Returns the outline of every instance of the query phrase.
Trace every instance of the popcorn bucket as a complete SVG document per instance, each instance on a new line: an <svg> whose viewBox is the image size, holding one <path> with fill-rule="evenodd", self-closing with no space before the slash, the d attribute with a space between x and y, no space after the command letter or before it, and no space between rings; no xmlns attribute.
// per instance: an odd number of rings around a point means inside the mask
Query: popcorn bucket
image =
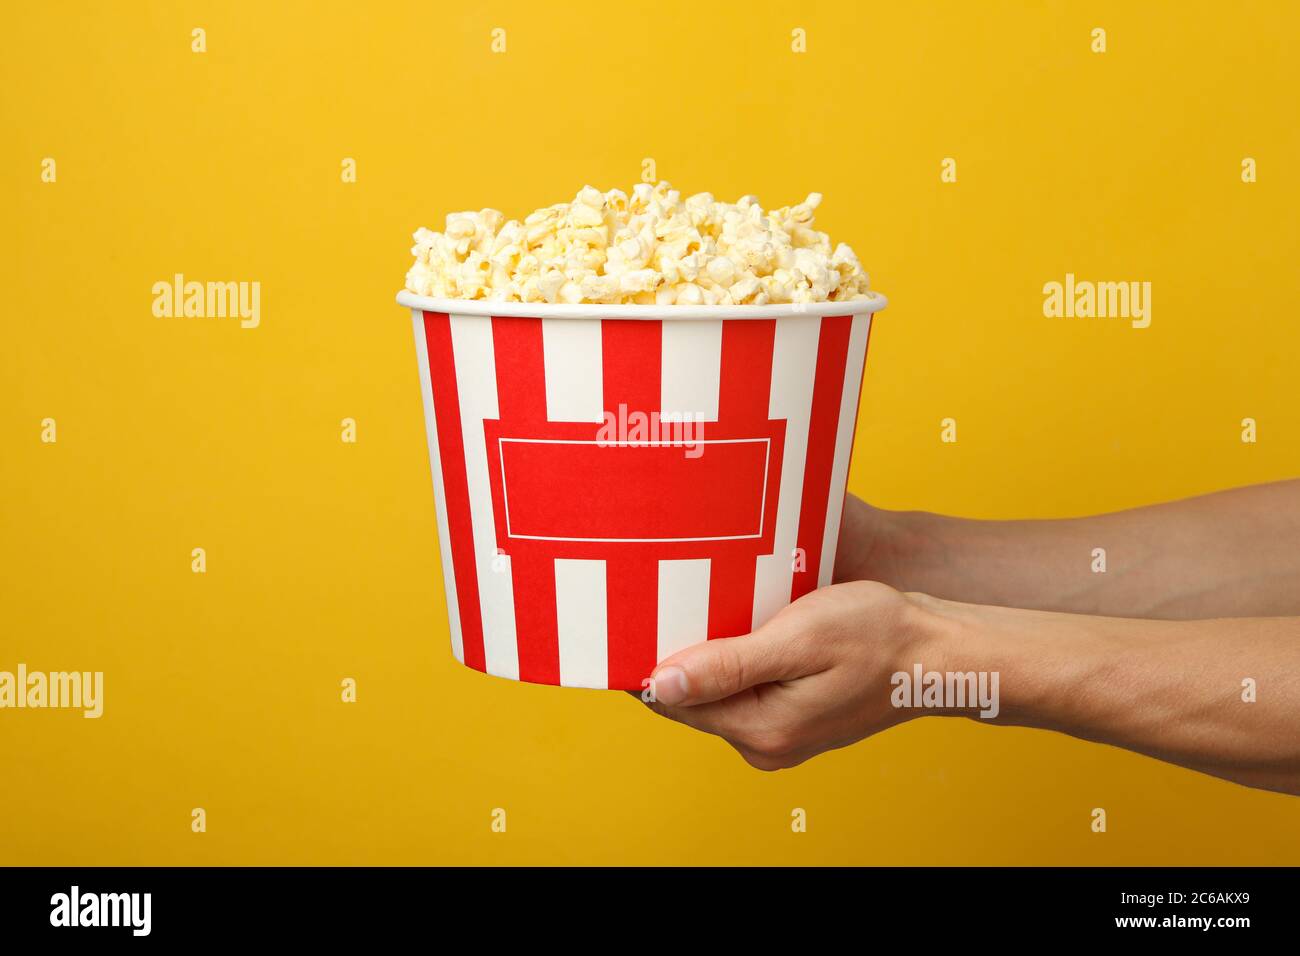
<svg viewBox="0 0 1300 956"><path fill-rule="evenodd" d="M657 662L696 641L749 633L788 603L831 580L872 314L885 306L884 298L800 305L712 306L559 305L430 299L402 291L396 301L412 310L453 652L465 665L500 677L561 686L640 690Z"/></svg>

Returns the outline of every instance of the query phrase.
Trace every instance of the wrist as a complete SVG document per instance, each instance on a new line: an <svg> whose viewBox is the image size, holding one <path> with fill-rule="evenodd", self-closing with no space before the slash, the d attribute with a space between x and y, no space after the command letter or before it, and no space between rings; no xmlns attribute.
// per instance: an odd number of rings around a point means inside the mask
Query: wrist
<svg viewBox="0 0 1300 956"><path fill-rule="evenodd" d="M985 722L1058 729L1072 720L1069 712L1079 688L1088 684L1090 674L1103 665L1089 643L1086 626L1080 627L1072 615L954 602L916 593L905 595L917 610L916 639L910 642L908 667L922 666L923 672L940 674L947 688L964 685L981 689L995 699L980 706L960 706L961 700L945 700L939 715L977 717Z"/></svg>

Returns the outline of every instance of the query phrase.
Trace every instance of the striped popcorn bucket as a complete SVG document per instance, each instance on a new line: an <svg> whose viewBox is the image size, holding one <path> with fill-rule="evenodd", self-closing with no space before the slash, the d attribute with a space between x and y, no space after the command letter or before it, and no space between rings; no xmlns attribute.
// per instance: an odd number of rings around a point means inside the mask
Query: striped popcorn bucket
<svg viewBox="0 0 1300 956"><path fill-rule="evenodd" d="M657 663L693 642L748 633L790 602L831 580L872 314L885 306L885 298L809 305L663 307L498 303L429 299L403 291L397 301L412 310L453 653L467 666L501 677L562 686L640 690Z"/></svg>

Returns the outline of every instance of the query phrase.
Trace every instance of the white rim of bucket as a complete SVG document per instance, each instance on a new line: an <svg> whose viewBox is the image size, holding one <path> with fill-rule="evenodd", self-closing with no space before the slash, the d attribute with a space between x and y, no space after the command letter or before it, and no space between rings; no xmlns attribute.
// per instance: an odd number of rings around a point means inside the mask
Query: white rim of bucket
<svg viewBox="0 0 1300 956"><path fill-rule="evenodd" d="M582 319L711 320L724 319L767 319L800 315L823 317L873 313L885 308L888 299L880 293L870 292L868 298L834 302L765 304L761 305L722 305L666 306L623 304L562 304L503 301L446 299L420 296L404 289L395 297L398 305L427 312L474 316L524 317Z"/></svg>

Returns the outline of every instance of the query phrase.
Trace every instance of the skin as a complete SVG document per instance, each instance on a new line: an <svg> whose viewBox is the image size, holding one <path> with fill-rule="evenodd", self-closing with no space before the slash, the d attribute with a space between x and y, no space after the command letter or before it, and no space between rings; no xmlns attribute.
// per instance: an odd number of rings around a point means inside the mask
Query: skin
<svg viewBox="0 0 1300 956"><path fill-rule="evenodd" d="M800 598L750 635L691 646L660 663L651 677L655 712L726 740L752 765L765 771L786 768L916 717L941 715L1047 729L1124 748L1253 787L1300 795L1300 484L1299 480L1250 487L1113 514L1054 521L974 521L914 512L884 512L850 496L845 507L834 584ZM894 707L892 676L919 665L926 671L999 673L999 711L991 720L971 710ZM1106 549L1106 573L1093 572L1094 548ZM1245 678L1255 681L1256 701L1243 702Z"/></svg>

